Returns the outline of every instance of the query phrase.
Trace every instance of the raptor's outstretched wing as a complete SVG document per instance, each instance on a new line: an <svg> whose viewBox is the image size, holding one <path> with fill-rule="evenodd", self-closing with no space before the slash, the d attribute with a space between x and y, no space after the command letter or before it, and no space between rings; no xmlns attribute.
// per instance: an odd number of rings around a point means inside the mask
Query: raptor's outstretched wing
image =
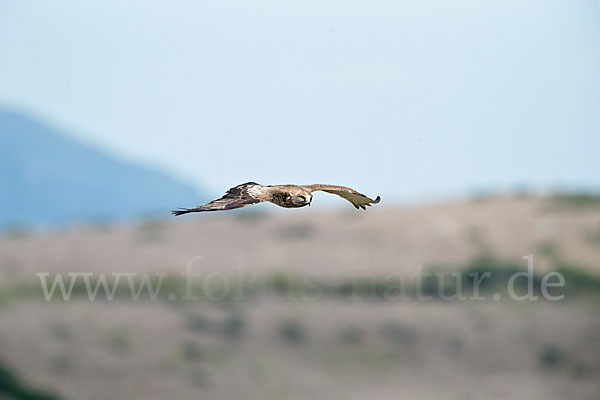
<svg viewBox="0 0 600 400"><path fill-rule="evenodd" d="M304 187L311 191L326 191L324 192L335 194L351 202L354 207L358 209L361 208L365 210L367 206L371 206L371 204L376 204L380 202L380 196L377 196L375 200L372 199L350 188L342 186L331 185L321 184L314 184L312 185L305 185Z"/></svg>
<svg viewBox="0 0 600 400"><path fill-rule="evenodd" d="M266 188L263 186L254 182L248 182L229 189L224 196L205 204L191 209L182 208L171 212L175 215L180 215L188 213L210 211L227 210L239 208L262 202L268 200Z"/></svg>

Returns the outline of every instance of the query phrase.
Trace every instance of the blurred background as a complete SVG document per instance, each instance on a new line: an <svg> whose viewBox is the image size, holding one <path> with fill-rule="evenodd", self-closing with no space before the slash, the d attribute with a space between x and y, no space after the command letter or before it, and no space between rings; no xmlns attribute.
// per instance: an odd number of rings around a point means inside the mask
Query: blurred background
<svg viewBox="0 0 600 400"><path fill-rule="evenodd" d="M320 1L285 2L107 1L103 2L0 0L0 399L186 399L192 397L228 399L376 398L459 399L598 399L600 389L600 4L593 1ZM284 210L268 203L233 212L171 218L170 209L199 205L248 180L265 184L326 183L350 186L383 202L363 213L335 196L317 192L311 208ZM536 260L532 287L538 301L516 301L505 294L510 275L526 270L529 254ZM39 273L64 277L70 298L45 299ZM468 273L493 273L481 290L485 300L445 300L442 295L473 294ZM543 275L555 271L565 277L565 286L552 292L565 298L550 302L541 295ZM163 284L155 300L145 290L136 301L125 284L114 281L117 273L131 274L134 285ZM115 288L115 298L107 300L100 277ZM414 298L418 286L432 297L428 301ZM192 270L198 274L189 287L182 274ZM87 273L91 281L71 280L72 273ZM439 274L421 280L419 270ZM527 292L527 282L520 280L517 292ZM88 286L100 288L90 301Z"/></svg>

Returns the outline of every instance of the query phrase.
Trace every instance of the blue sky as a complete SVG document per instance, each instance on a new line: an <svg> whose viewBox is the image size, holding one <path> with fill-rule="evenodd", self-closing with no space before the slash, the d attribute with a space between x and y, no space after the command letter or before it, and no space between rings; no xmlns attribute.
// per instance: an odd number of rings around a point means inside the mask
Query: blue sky
<svg viewBox="0 0 600 400"><path fill-rule="evenodd" d="M158 165L213 194L250 179L263 183L330 183L350 185L366 193L405 201L461 195L481 189L526 185L541 189L555 187L600 188L600 3L596 1L475 1L278 1L60 1L0 0L0 105L23 109L66 128L86 141L100 145L129 158Z"/></svg>

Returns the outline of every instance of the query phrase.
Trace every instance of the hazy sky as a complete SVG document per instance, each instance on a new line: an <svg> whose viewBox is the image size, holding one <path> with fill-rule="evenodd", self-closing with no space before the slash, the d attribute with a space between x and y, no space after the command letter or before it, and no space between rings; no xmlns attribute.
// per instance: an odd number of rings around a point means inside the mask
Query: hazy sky
<svg viewBox="0 0 600 400"><path fill-rule="evenodd" d="M68 129L84 139L134 159L157 164L217 195L229 186L249 180L265 183L333 183L351 185L362 191L394 199L409 200L465 193L481 188L508 187L519 185L600 187L600 2L592 0L398 1L303 0L299 1L54 1L0 0L0 105L23 109Z"/></svg>

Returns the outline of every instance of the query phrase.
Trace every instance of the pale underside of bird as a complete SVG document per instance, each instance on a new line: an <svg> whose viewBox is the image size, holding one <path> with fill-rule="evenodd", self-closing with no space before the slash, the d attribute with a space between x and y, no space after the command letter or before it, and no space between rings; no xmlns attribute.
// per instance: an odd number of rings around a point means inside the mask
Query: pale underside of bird
<svg viewBox="0 0 600 400"><path fill-rule="evenodd" d="M335 194L349 201L357 209L361 208L365 210L367 206L379 203L381 197L377 196L374 200L348 187L322 184L304 185L270 185L266 186L253 182L247 182L234 187L228 190L225 195L218 199L209 202L205 204L191 209L183 208L171 212L175 215L179 215L196 212L215 211L235 209L267 201L286 208L297 208L306 206L311 204L313 195L311 194L316 191L323 191L329 193Z"/></svg>

